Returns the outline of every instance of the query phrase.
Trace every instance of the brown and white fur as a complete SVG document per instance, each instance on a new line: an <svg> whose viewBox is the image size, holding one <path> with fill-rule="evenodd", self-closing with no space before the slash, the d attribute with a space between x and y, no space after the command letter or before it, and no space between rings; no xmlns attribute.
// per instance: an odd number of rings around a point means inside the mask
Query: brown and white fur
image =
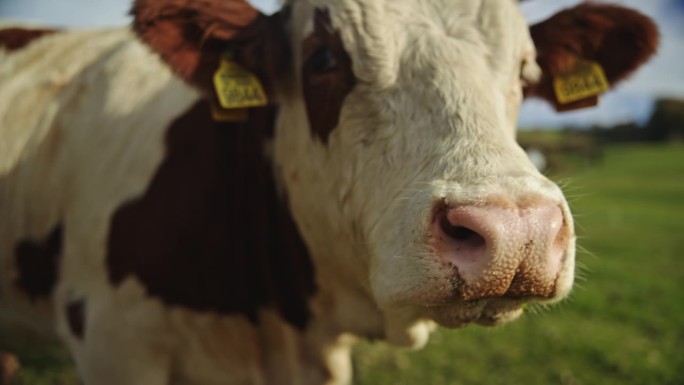
<svg viewBox="0 0 684 385"><path fill-rule="evenodd" d="M513 0L411 1L318 0L294 1L278 14L266 18L241 0L138 0L133 4L134 29L26 34L17 29L0 35L0 165L0 321L3 326L55 330L73 354L84 384L330 384L351 382L349 347L353 336L387 340L403 346L422 347L436 324L456 328L472 323L499 324L519 317L523 304L556 302L569 294L573 283L575 239L571 213L560 189L535 169L515 141L515 122L523 95L543 97L555 104L550 81L582 58L601 62L612 84L624 78L655 52L658 38L655 26L644 16L621 7L583 4L528 29ZM210 80L225 50L263 81L273 106L251 109L246 122L212 122L209 104L217 102Z"/></svg>

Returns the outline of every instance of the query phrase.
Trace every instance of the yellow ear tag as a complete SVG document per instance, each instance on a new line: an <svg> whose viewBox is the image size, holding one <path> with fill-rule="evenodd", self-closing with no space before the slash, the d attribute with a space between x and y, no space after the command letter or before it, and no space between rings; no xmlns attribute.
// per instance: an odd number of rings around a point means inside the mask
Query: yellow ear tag
<svg viewBox="0 0 684 385"><path fill-rule="evenodd" d="M590 97L596 96L610 89L610 87L602 67L599 63L591 61L579 61L575 68L571 71L561 76L557 77L553 80L553 86L557 99L560 104L567 104Z"/></svg>
<svg viewBox="0 0 684 385"><path fill-rule="evenodd" d="M226 109L231 109L266 106L268 102L263 88L259 80L256 76L233 61L229 55L224 55L221 59L220 65L213 77L215 89L221 106Z"/></svg>

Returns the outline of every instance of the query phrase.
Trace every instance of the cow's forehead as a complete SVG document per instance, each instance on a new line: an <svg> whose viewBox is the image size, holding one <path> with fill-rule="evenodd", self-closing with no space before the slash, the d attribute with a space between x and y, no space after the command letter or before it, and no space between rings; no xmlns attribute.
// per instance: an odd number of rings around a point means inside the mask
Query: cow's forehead
<svg viewBox="0 0 684 385"><path fill-rule="evenodd" d="M525 21L514 0L479 0L475 1L441 0L309 0L298 13L300 28L300 36L304 37L313 30L313 9L323 9L329 14L333 28L337 31L354 61L354 72L363 80L382 83L393 82L398 74L399 64L419 60L421 56L464 55L486 61L487 66L497 72L518 70L517 65L523 56L534 56L534 47Z"/></svg>

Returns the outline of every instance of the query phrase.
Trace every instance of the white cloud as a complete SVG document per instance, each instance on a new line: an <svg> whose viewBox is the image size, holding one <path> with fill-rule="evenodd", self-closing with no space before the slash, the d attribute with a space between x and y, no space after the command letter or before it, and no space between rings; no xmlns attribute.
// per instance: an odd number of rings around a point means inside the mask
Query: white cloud
<svg viewBox="0 0 684 385"><path fill-rule="evenodd" d="M281 9L283 5L283 1L279 0L248 0L253 6L261 12L267 15L271 15Z"/></svg>

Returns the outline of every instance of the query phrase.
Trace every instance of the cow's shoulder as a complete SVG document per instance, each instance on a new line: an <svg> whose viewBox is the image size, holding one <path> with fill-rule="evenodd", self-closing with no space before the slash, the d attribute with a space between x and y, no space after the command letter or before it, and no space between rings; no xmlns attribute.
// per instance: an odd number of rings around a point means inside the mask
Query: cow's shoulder
<svg viewBox="0 0 684 385"><path fill-rule="evenodd" d="M130 60L136 56L130 46L139 45L138 51L144 50L126 28L94 31L68 31L46 34L14 53L0 52L0 100L8 101L0 104L0 139L0 174L13 168L21 158L25 158L39 147L42 142L57 125L62 116L79 117L84 122L101 108L85 106L88 95L113 93L108 89L93 89L100 83L105 83L107 78L119 77L116 71L106 67L113 67L109 59L118 52L126 52ZM152 54L146 52L146 57L155 58ZM123 96L121 102L128 102Z"/></svg>
<svg viewBox="0 0 684 385"><path fill-rule="evenodd" d="M279 197L266 149L271 138L275 115L274 108L251 109L247 121L228 123L214 122L208 101L200 101L170 124L166 136L165 156L144 194L118 208L112 218L108 246L107 264L110 281L117 286L130 278L138 278L151 296L161 299L167 304L199 311L227 314L241 314L257 324L259 311L265 307L275 307L286 321L297 327L304 327L309 319L308 299L314 292L313 266L288 209L285 197Z"/></svg>
<svg viewBox="0 0 684 385"><path fill-rule="evenodd" d="M150 180L163 155L164 132L175 116L182 113L197 97L196 93L176 79L162 63L125 28L87 31L63 31L45 35L11 54L0 53L0 197L0 254L8 257L2 261L6 267L0 271L0 299L17 298L31 301L52 298L56 286L65 275L78 276L84 285L70 285L69 289L77 293L85 291L81 287L97 277L102 265L91 262L103 260L86 247L105 241L97 235L105 233L110 209L138 196Z"/></svg>

